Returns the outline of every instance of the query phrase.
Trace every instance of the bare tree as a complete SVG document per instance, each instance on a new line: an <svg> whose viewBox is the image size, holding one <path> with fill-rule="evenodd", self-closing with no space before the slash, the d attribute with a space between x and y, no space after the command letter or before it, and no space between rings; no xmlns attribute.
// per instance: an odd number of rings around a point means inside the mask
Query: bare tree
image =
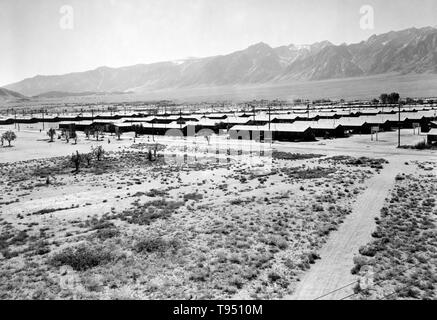
<svg viewBox="0 0 437 320"><path fill-rule="evenodd" d="M54 141L54 137L56 134L56 130L54 128L50 128L47 132L47 134L50 138L50 142L53 142Z"/></svg>
<svg viewBox="0 0 437 320"><path fill-rule="evenodd" d="M73 139L74 140L74 144L77 144L78 136L75 130L70 130L69 133L69 138Z"/></svg>
<svg viewBox="0 0 437 320"><path fill-rule="evenodd" d="M67 129L62 129L61 137L65 137L66 143L69 143L70 138L70 134L69 131L65 130Z"/></svg>
<svg viewBox="0 0 437 320"><path fill-rule="evenodd" d="M96 141L99 141L99 137L103 134L104 130L105 129L101 126L95 126L94 129L94 136L96 137Z"/></svg>
<svg viewBox="0 0 437 320"><path fill-rule="evenodd" d="M105 152L105 151L102 146L98 146L96 147L90 147L92 148L92 152L94 156L95 156L98 161L102 161L100 160L102 159Z"/></svg>
<svg viewBox="0 0 437 320"><path fill-rule="evenodd" d="M118 140L121 140L121 137L122 133L119 127L115 127L115 133L117 137Z"/></svg>
<svg viewBox="0 0 437 320"><path fill-rule="evenodd" d="M77 150L75 155L74 152L71 157L71 161L75 166L75 172L79 172L80 165L82 161L82 158L78 151Z"/></svg>

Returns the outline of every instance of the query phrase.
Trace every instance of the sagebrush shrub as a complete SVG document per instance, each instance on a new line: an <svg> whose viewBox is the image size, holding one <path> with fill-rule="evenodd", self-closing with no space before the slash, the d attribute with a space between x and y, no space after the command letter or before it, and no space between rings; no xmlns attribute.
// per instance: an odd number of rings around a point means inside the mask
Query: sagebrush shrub
<svg viewBox="0 0 437 320"><path fill-rule="evenodd" d="M71 266L74 270L78 271L82 271L107 263L113 259L111 252L107 249L101 246L91 246L88 244L82 244L75 247L70 247L66 248L60 252L53 255L49 261L51 265L58 267L64 265Z"/></svg>

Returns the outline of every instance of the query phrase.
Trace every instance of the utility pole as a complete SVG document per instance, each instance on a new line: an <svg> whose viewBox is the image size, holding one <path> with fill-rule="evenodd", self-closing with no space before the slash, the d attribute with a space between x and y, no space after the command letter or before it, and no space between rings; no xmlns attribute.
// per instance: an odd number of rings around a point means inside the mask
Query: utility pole
<svg viewBox="0 0 437 320"><path fill-rule="evenodd" d="M268 127L270 132L271 127L270 125L271 123L271 108L269 104L268 108L269 116L269 123L268 121L269 125Z"/></svg>
<svg viewBox="0 0 437 320"><path fill-rule="evenodd" d="M399 103L398 106L398 148L402 147L401 146L400 138L401 136L401 103Z"/></svg>

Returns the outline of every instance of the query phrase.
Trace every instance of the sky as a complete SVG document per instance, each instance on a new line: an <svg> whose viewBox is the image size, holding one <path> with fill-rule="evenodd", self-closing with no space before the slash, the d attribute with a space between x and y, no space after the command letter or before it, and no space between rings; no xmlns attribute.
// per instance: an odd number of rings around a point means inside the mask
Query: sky
<svg viewBox="0 0 437 320"><path fill-rule="evenodd" d="M103 66L118 67L144 63L176 60L191 57L202 57L230 53L263 41L273 47L291 44L309 44L319 41L328 40L335 44L360 42L375 34L414 27L437 26L437 0L220 0L0 0L0 86L38 75L61 74L88 70ZM365 4L373 7L374 23L372 28L362 29L360 22L364 14L359 11Z"/></svg>

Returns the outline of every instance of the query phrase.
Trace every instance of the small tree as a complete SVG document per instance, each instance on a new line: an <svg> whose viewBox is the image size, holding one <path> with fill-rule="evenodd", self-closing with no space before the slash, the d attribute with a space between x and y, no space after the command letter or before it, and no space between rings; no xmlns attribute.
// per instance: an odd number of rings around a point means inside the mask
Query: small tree
<svg viewBox="0 0 437 320"><path fill-rule="evenodd" d="M399 101L400 97L399 93L394 92L388 95L388 97L389 103L393 104L397 104Z"/></svg>
<svg viewBox="0 0 437 320"><path fill-rule="evenodd" d="M90 131L87 127L84 131L85 135L86 135L86 139L89 140L90 136Z"/></svg>
<svg viewBox="0 0 437 320"><path fill-rule="evenodd" d="M99 137L103 134L104 130L105 129L101 126L95 126L94 129L94 134L96 138L96 141L99 141Z"/></svg>
<svg viewBox="0 0 437 320"><path fill-rule="evenodd" d="M387 104L388 100L388 95L385 93L380 95L380 100L382 104Z"/></svg>
<svg viewBox="0 0 437 320"><path fill-rule="evenodd" d="M47 132L47 134L50 138L50 142L53 142L54 141L54 137L56 134L56 130L54 128L50 128Z"/></svg>
<svg viewBox="0 0 437 320"><path fill-rule="evenodd" d="M87 153L82 155L84 160L85 160L88 166L91 164L92 159L93 155L91 153Z"/></svg>
<svg viewBox="0 0 437 320"><path fill-rule="evenodd" d="M143 132L143 125L141 124L139 125L134 125L133 128L135 135L134 137L136 138L140 135L139 134Z"/></svg>
<svg viewBox="0 0 437 320"><path fill-rule="evenodd" d="M70 130L68 134L70 136L68 137L74 140L74 144L77 144L78 136L75 130Z"/></svg>
<svg viewBox="0 0 437 320"><path fill-rule="evenodd" d="M12 131L8 131L4 133L3 132L2 138L3 140L8 141L9 147L11 146L11 142L17 139L17 138L16 134Z"/></svg>
<svg viewBox="0 0 437 320"><path fill-rule="evenodd" d="M74 152L71 157L71 161L75 166L75 172L79 172L80 165L82 161L82 158L78 151L77 150L75 155Z"/></svg>
<svg viewBox="0 0 437 320"><path fill-rule="evenodd" d="M120 129L118 128L120 127L115 127L115 133L117 137L118 140L121 140L121 137L122 133Z"/></svg>
<svg viewBox="0 0 437 320"><path fill-rule="evenodd" d="M62 129L61 137L65 137L66 143L69 143L70 136L70 132L65 129Z"/></svg>
<svg viewBox="0 0 437 320"><path fill-rule="evenodd" d="M98 146L96 147L90 147L92 148L92 152L94 156L95 156L98 161L102 161L100 160L102 159L105 152L105 151L102 146Z"/></svg>

